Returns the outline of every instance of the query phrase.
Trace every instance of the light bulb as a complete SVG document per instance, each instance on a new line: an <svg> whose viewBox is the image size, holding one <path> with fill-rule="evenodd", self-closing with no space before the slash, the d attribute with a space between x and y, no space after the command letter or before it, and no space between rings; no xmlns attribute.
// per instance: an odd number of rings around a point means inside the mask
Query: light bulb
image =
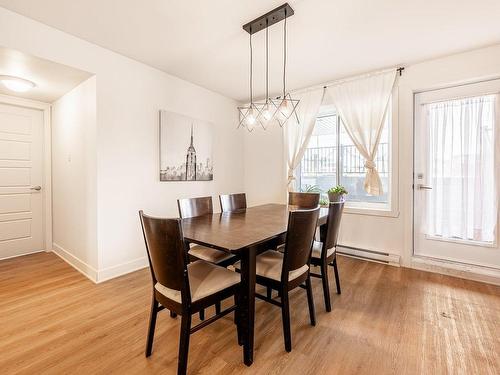
<svg viewBox="0 0 500 375"><path fill-rule="evenodd" d="M272 113L269 104L265 104L264 109L263 107L262 115L264 119L266 122L272 119Z"/></svg>
<svg viewBox="0 0 500 375"><path fill-rule="evenodd" d="M282 122L283 121L287 120L290 115L291 112L290 103L287 99L284 99L281 103L278 110L279 114L279 118Z"/></svg>
<svg viewBox="0 0 500 375"><path fill-rule="evenodd" d="M245 118L245 124L248 126L254 127L252 126L255 124L256 120L254 113L253 108L250 108L247 113L246 117Z"/></svg>
<svg viewBox="0 0 500 375"><path fill-rule="evenodd" d="M36 86L33 82L21 78L10 76L0 76L0 80L4 86L8 89L12 91L19 92L25 92L31 89Z"/></svg>

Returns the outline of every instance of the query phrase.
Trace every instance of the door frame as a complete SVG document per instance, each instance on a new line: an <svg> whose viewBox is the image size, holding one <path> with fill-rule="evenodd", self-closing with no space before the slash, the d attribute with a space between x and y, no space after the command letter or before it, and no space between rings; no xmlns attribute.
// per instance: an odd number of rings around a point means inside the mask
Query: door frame
<svg viewBox="0 0 500 375"><path fill-rule="evenodd" d="M11 96L0 94L0 104L3 104L39 110L43 111L43 162L42 171L43 175L42 206L42 216L44 240L44 251L48 252L52 251L52 199L51 148L51 104L43 102Z"/></svg>
<svg viewBox="0 0 500 375"><path fill-rule="evenodd" d="M475 265L452 260L440 259L428 256L420 255L415 254L415 215L414 211L415 207L415 189L414 185L415 171L415 135L417 123L416 118L416 95L425 92L447 89L499 80L500 76L496 75L487 78L479 79L467 80L446 85L441 85L424 89L420 88L411 90L412 99L411 104L412 108L411 147L411 160L412 165L411 176L411 204L409 214L411 218L409 223L410 227L410 233L409 241L411 241L407 255L408 263L409 267L415 269L458 277L496 285L500 285L500 269L479 265ZM499 237L497 232L497 242Z"/></svg>

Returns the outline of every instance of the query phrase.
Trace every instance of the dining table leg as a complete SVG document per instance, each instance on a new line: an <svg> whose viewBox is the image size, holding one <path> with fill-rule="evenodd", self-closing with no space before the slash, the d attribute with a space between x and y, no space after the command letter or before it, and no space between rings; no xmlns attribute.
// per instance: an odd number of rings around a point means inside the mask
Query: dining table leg
<svg viewBox="0 0 500 375"><path fill-rule="evenodd" d="M255 307L255 290L256 268L256 248L250 247L242 251L241 258L241 301L242 305L241 314L241 326L243 334L243 339L244 363L248 366L252 365L253 361L254 337Z"/></svg>

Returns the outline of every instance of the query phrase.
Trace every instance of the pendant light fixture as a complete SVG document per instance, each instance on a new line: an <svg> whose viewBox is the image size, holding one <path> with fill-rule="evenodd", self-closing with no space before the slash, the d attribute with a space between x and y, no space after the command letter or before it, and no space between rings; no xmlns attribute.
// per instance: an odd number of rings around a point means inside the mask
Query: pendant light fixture
<svg viewBox="0 0 500 375"><path fill-rule="evenodd" d="M260 123L260 111L256 104L253 101L253 54L252 37L252 33L250 32L249 44L250 52L250 78L249 82L250 94L250 102L248 106L242 106L238 108L240 115L240 121L238 127L244 127L250 132L254 130L256 126Z"/></svg>
<svg viewBox="0 0 500 375"><path fill-rule="evenodd" d="M299 101L292 98L290 94L286 92L286 64L287 52L286 48L287 38L287 18L295 13L287 2L279 7L252 21L244 25L242 28L250 34L250 104L246 106L238 107L240 115L240 122L237 128L244 127L249 131L253 131L258 124L265 130L271 122L276 121L282 127L295 112ZM269 96L269 26L284 20L283 39L284 43L283 58L283 89L282 96L272 99ZM266 94L265 101L257 103L253 103L253 67L252 34L264 29L266 32Z"/></svg>
<svg viewBox="0 0 500 375"><path fill-rule="evenodd" d="M282 96L273 101L277 109L275 115L275 117L280 126L283 127L288 120L295 114L296 116L296 109L300 101L292 98L290 94L286 90L286 74L287 52L287 25L286 8L285 13L283 33L283 75L282 79L283 87Z"/></svg>
<svg viewBox="0 0 500 375"><path fill-rule="evenodd" d="M266 129L268 126L274 119L276 112L277 107L276 106L269 97L269 27L269 23L266 17L266 25L265 32L266 30L265 43L265 49L266 47L265 56L265 85L266 89L265 96L265 101L262 103L258 103L257 105L260 109L260 116L259 120L262 127Z"/></svg>

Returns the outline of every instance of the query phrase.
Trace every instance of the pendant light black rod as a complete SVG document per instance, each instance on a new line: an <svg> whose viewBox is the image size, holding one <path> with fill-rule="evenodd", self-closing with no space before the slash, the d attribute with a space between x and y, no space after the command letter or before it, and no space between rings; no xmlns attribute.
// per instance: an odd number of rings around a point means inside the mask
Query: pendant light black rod
<svg viewBox="0 0 500 375"><path fill-rule="evenodd" d="M283 38L284 42L283 53L283 99L285 98L286 92L286 71L287 45L287 20L286 9L283 11L285 12L284 25Z"/></svg>
<svg viewBox="0 0 500 375"><path fill-rule="evenodd" d="M268 21L266 18L266 101L265 101L267 105L269 98L269 88L268 68L268 59L269 61L268 52L269 48L268 47L269 43L268 36Z"/></svg>
<svg viewBox="0 0 500 375"><path fill-rule="evenodd" d="M252 34L250 33L249 43L250 51L250 86L249 84L250 90L250 104L253 104L253 57L252 38Z"/></svg>

